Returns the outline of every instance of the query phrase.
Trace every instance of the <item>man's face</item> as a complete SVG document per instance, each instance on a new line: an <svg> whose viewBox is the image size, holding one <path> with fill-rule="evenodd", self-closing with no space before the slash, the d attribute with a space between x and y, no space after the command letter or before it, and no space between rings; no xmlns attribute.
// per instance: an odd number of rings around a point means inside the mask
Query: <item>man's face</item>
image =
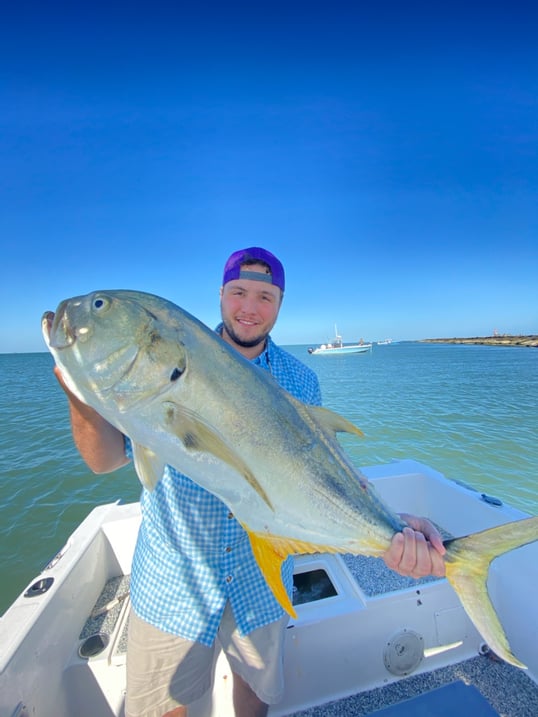
<svg viewBox="0 0 538 717"><path fill-rule="evenodd" d="M266 282L242 278L226 283L221 290L221 311L224 328L223 337L246 355L255 356L263 349L266 339L277 319L281 303L281 292L280 288ZM260 264L248 265L248 271L266 273L266 268Z"/></svg>

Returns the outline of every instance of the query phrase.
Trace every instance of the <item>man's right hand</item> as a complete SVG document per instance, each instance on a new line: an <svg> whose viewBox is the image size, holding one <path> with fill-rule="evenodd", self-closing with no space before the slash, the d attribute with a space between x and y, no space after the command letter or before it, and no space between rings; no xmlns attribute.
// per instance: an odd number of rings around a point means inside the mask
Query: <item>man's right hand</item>
<svg viewBox="0 0 538 717"><path fill-rule="evenodd" d="M110 472L130 462L125 453L124 438L122 433L102 417L97 411L80 400L68 387L59 367L55 365L54 374L60 385L66 394L69 404L72 433L75 444L81 456L91 470L98 474Z"/></svg>

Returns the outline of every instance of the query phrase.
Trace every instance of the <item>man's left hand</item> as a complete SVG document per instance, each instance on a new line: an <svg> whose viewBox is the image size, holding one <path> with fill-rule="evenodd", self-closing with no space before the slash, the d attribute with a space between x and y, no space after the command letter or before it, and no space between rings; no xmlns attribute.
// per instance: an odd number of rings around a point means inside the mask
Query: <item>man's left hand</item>
<svg viewBox="0 0 538 717"><path fill-rule="evenodd" d="M429 520L407 514L401 514L401 518L408 524L402 531L394 535L390 546L384 554L383 558L387 566L402 575L415 578L419 578L431 575L442 578L445 574L445 566L443 557L446 552L440 533Z"/></svg>

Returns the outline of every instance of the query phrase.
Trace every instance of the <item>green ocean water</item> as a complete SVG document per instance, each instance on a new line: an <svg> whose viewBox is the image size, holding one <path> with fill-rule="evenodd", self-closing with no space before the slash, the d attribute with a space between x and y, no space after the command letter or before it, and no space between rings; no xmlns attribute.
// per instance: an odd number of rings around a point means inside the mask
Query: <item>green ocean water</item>
<svg viewBox="0 0 538 717"><path fill-rule="evenodd" d="M358 466L377 464L404 458L414 458L428 464L449 477L496 496L531 514L538 515L538 350L515 347L458 346L406 342L373 347L372 353L330 357L309 355L306 346L286 347L318 373L325 405L345 415L366 433L363 441L344 437L341 441ZM53 359L48 353L0 355L0 614L63 545L76 526L96 505L121 499L125 502L138 500L141 486L131 466L106 476L94 476L79 458L71 439L66 400L52 373Z"/></svg>

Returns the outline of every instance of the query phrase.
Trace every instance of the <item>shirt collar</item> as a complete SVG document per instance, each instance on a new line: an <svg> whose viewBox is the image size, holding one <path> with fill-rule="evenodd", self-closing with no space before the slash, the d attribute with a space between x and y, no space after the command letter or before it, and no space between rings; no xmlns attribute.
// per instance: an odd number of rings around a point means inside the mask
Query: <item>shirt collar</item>
<svg viewBox="0 0 538 717"><path fill-rule="evenodd" d="M269 335L267 338L265 347L261 354L255 358L250 361L254 364L258 365L268 370L271 370L271 355L274 348L274 343ZM223 324L222 322L217 325L214 331L222 337Z"/></svg>

